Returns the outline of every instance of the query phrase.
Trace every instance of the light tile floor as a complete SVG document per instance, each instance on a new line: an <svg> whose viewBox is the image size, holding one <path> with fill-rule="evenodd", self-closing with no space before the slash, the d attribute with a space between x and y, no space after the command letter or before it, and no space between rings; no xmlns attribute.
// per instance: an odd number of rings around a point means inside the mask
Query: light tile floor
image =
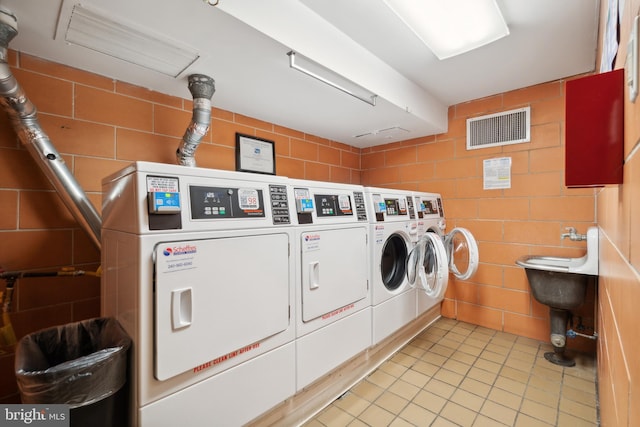
<svg viewBox="0 0 640 427"><path fill-rule="evenodd" d="M550 345L533 340L449 319L439 319L371 374L305 424L304 427L373 426L447 426L494 427L507 426L528 427L547 426L576 427L597 425L596 366L595 357L575 354L576 367L564 368L552 364L544 359L543 353L552 349Z"/></svg>

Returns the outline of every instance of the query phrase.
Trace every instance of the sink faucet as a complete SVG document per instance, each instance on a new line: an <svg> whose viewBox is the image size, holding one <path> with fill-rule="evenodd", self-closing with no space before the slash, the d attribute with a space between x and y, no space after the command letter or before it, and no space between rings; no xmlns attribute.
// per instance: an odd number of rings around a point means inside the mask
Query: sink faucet
<svg viewBox="0 0 640 427"><path fill-rule="evenodd" d="M577 233L575 228L573 227L566 227L566 230L569 232L561 234L561 239L569 238L570 240L575 241L580 241L588 239L586 234L579 234Z"/></svg>

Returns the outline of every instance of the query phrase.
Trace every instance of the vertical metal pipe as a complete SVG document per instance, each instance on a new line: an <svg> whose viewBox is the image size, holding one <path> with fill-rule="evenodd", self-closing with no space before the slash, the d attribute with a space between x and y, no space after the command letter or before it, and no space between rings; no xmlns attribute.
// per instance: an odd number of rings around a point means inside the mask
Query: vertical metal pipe
<svg viewBox="0 0 640 427"><path fill-rule="evenodd" d="M12 74L7 59L9 42L17 35L17 19L11 12L0 8L0 103L10 116L14 128L20 139L57 191L66 206L97 247L100 249L101 218L83 190L46 134L40 126L37 115L37 110L33 103L28 99L24 91Z"/></svg>
<svg viewBox="0 0 640 427"><path fill-rule="evenodd" d="M208 130L211 120L211 99L215 91L215 82L212 78L205 75L197 74L188 76L188 87L193 97L193 113L191 122L184 135L180 145L176 151L176 155L178 164L192 167L196 166L194 155L196 150L202 139Z"/></svg>

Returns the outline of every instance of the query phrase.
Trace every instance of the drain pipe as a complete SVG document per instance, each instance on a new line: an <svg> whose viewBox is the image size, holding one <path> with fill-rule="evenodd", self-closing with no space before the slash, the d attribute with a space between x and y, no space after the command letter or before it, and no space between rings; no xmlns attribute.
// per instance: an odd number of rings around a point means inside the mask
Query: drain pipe
<svg viewBox="0 0 640 427"><path fill-rule="evenodd" d="M24 91L12 74L7 60L8 54L8 44L17 34L17 18L10 11L0 7L0 103L10 116L14 128L20 139L57 191L63 202L81 226L89 235L95 245L100 249L101 218L83 190L65 164L63 159L52 144L49 138L40 126L37 116L37 110L33 103L27 98Z"/></svg>
<svg viewBox="0 0 640 427"><path fill-rule="evenodd" d="M209 129L211 121L211 99L215 91L215 81L210 77L200 74L193 74L188 77L188 87L193 97L193 113L191 122L184 134L182 141L176 152L177 162L181 165L195 167L196 165L194 155L196 150L202 139Z"/></svg>

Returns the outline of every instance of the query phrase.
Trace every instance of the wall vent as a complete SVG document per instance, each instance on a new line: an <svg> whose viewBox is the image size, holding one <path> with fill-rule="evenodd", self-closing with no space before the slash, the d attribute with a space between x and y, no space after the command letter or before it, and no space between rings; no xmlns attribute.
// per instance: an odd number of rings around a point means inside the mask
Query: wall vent
<svg viewBox="0 0 640 427"><path fill-rule="evenodd" d="M467 119L467 150L521 143L530 142L530 107L527 107L518 109Z"/></svg>

